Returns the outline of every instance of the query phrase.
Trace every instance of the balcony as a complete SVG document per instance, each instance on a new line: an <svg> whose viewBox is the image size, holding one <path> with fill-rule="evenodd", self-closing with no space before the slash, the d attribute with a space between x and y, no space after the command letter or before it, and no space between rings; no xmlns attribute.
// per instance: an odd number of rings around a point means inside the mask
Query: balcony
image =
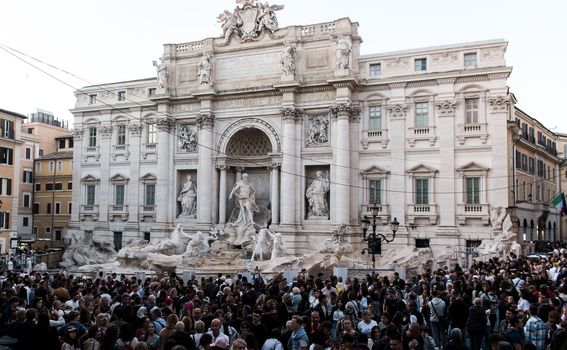
<svg viewBox="0 0 567 350"><path fill-rule="evenodd" d="M489 208L488 204L458 204L457 211L457 221L459 225L465 225L467 219L477 219L482 221L483 225L489 225L490 221L490 217Z"/></svg>
<svg viewBox="0 0 567 350"><path fill-rule="evenodd" d="M408 131L407 139L410 147L414 147L417 141L424 141L428 142L431 147L435 146L437 138L436 136L435 127L431 126L426 127L421 127L409 128Z"/></svg>
<svg viewBox="0 0 567 350"><path fill-rule="evenodd" d="M113 150L111 154L112 160L115 161L118 157L122 157L125 159L123 160L128 160L130 153L129 149L129 145L123 144L121 145L114 145L112 146Z"/></svg>
<svg viewBox="0 0 567 350"><path fill-rule="evenodd" d="M486 143L488 137L487 128L487 123L468 123L464 124L458 124L457 139L460 145L464 145L467 138L479 138L482 144Z"/></svg>
<svg viewBox="0 0 567 350"><path fill-rule="evenodd" d="M363 130L363 134L362 136L361 143L364 149L367 149L369 143L380 143L383 149L387 148L388 140L388 129L371 129L369 130Z"/></svg>
<svg viewBox="0 0 567 350"><path fill-rule="evenodd" d="M108 211L109 221L114 221L118 220L127 221L129 216L128 209L128 205L109 205Z"/></svg>
<svg viewBox="0 0 567 350"><path fill-rule="evenodd" d="M386 225L390 225L390 211L389 204L362 204L360 210L360 217L363 218L366 216L371 219L372 215L371 206L377 206L378 208L377 224Z"/></svg>
<svg viewBox="0 0 567 350"><path fill-rule="evenodd" d="M415 224L415 219L428 219L431 225L436 225L438 217L437 210L437 204L411 204L407 206L407 223L411 225Z"/></svg>
<svg viewBox="0 0 567 350"><path fill-rule="evenodd" d="M81 221L84 221L88 218L93 221L98 221L99 219L100 214L99 209L99 205L95 204L90 204L86 205L81 205L81 207L79 215Z"/></svg>
<svg viewBox="0 0 567 350"><path fill-rule="evenodd" d="M155 218L156 212L155 214L156 206L154 205L140 205L138 216L139 221L151 221L155 220Z"/></svg>

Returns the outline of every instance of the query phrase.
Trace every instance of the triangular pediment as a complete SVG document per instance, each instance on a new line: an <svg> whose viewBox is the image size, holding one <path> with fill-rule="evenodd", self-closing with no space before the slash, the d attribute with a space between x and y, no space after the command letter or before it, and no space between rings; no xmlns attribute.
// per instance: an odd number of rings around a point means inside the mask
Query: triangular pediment
<svg viewBox="0 0 567 350"><path fill-rule="evenodd" d="M390 172L378 166L373 166L361 171L361 174L364 175L380 175L389 174Z"/></svg>
<svg viewBox="0 0 567 350"><path fill-rule="evenodd" d="M459 172L486 172L490 169L480 165L473 161L466 164L456 169L458 173Z"/></svg>
<svg viewBox="0 0 567 350"><path fill-rule="evenodd" d="M414 174L416 173L421 174L433 174L438 172L438 170L424 164L419 164L407 170L407 173Z"/></svg>
<svg viewBox="0 0 567 350"><path fill-rule="evenodd" d="M141 176L141 180L146 181L157 181L157 177L155 175L151 173L148 173L142 177Z"/></svg>
<svg viewBox="0 0 567 350"><path fill-rule="evenodd" d="M84 177L80 180L83 182L98 182L99 180L93 176L92 175L88 175Z"/></svg>
<svg viewBox="0 0 567 350"><path fill-rule="evenodd" d="M121 174L117 174L110 178L111 181L117 181L115 182L124 181L128 181L129 179L123 175Z"/></svg>

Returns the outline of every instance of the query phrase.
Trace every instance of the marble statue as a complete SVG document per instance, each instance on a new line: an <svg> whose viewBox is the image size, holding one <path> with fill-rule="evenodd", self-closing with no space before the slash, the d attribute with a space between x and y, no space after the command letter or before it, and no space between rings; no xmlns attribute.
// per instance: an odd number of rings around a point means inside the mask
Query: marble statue
<svg viewBox="0 0 567 350"><path fill-rule="evenodd" d="M67 234L64 240L66 248L62 258L61 266L67 267L78 266L101 263L116 260L116 254L112 242L100 241L96 240L91 233L75 230L68 230Z"/></svg>
<svg viewBox="0 0 567 350"><path fill-rule="evenodd" d="M254 243L254 249L252 254L251 261L260 260L260 261L267 260L270 258L273 242L272 235L270 231L266 228L262 228L256 234L252 235L252 239Z"/></svg>
<svg viewBox="0 0 567 350"><path fill-rule="evenodd" d="M340 71L345 70L350 68L350 55L352 51L352 45L351 41L349 37L342 35L337 42L335 67L335 71Z"/></svg>
<svg viewBox="0 0 567 350"><path fill-rule="evenodd" d="M352 245L348 242L348 238L350 235L350 230L347 226L343 224L338 227L332 234L330 238L326 239L319 253L334 254L342 254L347 253L352 251Z"/></svg>
<svg viewBox="0 0 567 350"><path fill-rule="evenodd" d="M162 58L160 58L160 62L159 64L155 61L153 61L153 64L156 69L157 76L158 82L159 87L163 89L168 90L168 76L169 78L168 68L166 64L164 63Z"/></svg>
<svg viewBox="0 0 567 350"><path fill-rule="evenodd" d="M271 5L271 7L267 1L263 4L257 4L262 7L261 13L259 17L259 22L257 30L258 32L262 32L263 28L273 34L278 28L278 22L276 17L275 12L284 8L284 5Z"/></svg>
<svg viewBox="0 0 567 350"><path fill-rule="evenodd" d="M197 149L198 141L197 143L198 131L195 126L186 125L182 125L180 129L178 136L178 150L182 151L191 152L195 152Z"/></svg>
<svg viewBox="0 0 567 350"><path fill-rule="evenodd" d="M177 199L181 205L181 215L190 216L195 216L196 212L196 205L197 191L191 175L187 175L187 179L178 195Z"/></svg>
<svg viewBox="0 0 567 350"><path fill-rule="evenodd" d="M319 217L329 217L329 212L327 200L327 194L330 188L328 177L323 177L323 171L316 171L316 177L313 181L308 187L306 191L306 196L308 200L308 218Z"/></svg>
<svg viewBox="0 0 567 350"><path fill-rule="evenodd" d="M281 258L286 256L286 253L285 248L283 242L281 233L277 232L273 234L271 234L273 242L272 247L271 260Z"/></svg>
<svg viewBox="0 0 567 350"><path fill-rule="evenodd" d="M308 124L306 132L306 146L313 145L317 145L326 144L329 140L328 129L329 123L329 119L325 116L311 116L308 120Z"/></svg>
<svg viewBox="0 0 567 350"><path fill-rule="evenodd" d="M226 45L230 40L230 38L233 33L237 33L237 20L236 16L232 13L226 10L225 9L222 13L217 16L217 22L221 23L221 25L223 32L222 36Z"/></svg>
<svg viewBox="0 0 567 350"><path fill-rule="evenodd" d="M199 63L198 72L199 82L201 86L212 87L212 60L213 56L211 52L207 52L203 54L203 55Z"/></svg>
<svg viewBox="0 0 567 350"><path fill-rule="evenodd" d="M156 253L170 256L171 255L178 255L182 254L185 250L188 242L191 238L191 236L185 233L183 229L182 224L178 224L174 230L170 233L169 237L166 237L162 240L156 243L151 243L140 250L148 253Z"/></svg>
<svg viewBox="0 0 567 350"><path fill-rule="evenodd" d="M238 209L238 214L236 219L232 219L225 227L223 231L229 234L230 237L229 242L234 245L238 246L250 241L249 236L256 231L254 227L255 223L253 218L254 216L254 212L258 212L260 208L256 205L255 196L255 189L253 183L249 182L249 177L247 173L242 173L241 180L236 183L229 195L229 200L236 196L236 209Z"/></svg>
<svg viewBox="0 0 567 350"><path fill-rule="evenodd" d="M286 42L283 50L281 56L280 63L283 76L295 76L296 67L295 66L295 61L296 49L295 45L292 45Z"/></svg>
<svg viewBox="0 0 567 350"><path fill-rule="evenodd" d="M184 255L193 256L204 256L210 253L212 249L211 246L212 242L217 240L218 238L215 234L215 232L209 233L204 233L199 231L193 235L187 245Z"/></svg>

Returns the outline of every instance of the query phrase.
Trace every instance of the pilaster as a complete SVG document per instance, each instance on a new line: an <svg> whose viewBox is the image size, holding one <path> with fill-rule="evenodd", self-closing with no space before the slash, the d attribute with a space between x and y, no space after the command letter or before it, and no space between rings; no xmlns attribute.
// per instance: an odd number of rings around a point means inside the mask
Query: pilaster
<svg viewBox="0 0 567 350"><path fill-rule="evenodd" d="M199 143L198 147L199 161L199 169L197 174L198 182L197 200L198 206L198 211L197 216L198 220L198 224L208 225L212 225L213 191L213 161L212 157L213 149L213 134L214 119L215 115L209 110L204 110L197 117L197 124L199 128Z"/></svg>

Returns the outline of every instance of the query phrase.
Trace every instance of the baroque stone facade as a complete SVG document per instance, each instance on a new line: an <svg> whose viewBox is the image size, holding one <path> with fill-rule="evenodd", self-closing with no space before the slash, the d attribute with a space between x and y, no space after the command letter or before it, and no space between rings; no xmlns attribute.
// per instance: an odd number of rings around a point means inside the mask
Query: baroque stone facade
<svg viewBox="0 0 567 350"><path fill-rule="evenodd" d="M223 36L188 43L166 44L156 78L86 87L78 94L74 113L76 120L75 149L73 227L112 239L117 247L131 239L160 238L181 222L187 232L223 227L235 214L235 202L227 197L244 172L255 186L257 207L269 209L270 230L278 231L288 252L303 254L319 244L339 225L349 225L355 234L360 233L360 218L370 214L369 205L379 206L378 232L390 234L389 223L395 216L401 224L395 244L413 246L416 239L428 239L433 247L454 252L473 241L494 237L490 210L511 207L509 160L511 155L511 132L508 126L514 117L509 111L514 102L508 93L507 79L512 70L503 59L508 42L496 40L369 55L360 55L361 40L357 25L346 18L326 23L278 28L274 13L282 7L253 7L254 2L243 1L233 13L226 11L219 17ZM189 174L196 187L196 215L183 215L177 198ZM329 191L319 191L317 199L324 209L312 214L306 192L316 177L328 181ZM249 26L246 21L255 16L268 16L262 26ZM127 99L117 102L117 92L124 91ZM126 213L116 211L117 200ZM140 96L148 97L143 103L136 102ZM233 22L238 14L245 22Z"/></svg>

